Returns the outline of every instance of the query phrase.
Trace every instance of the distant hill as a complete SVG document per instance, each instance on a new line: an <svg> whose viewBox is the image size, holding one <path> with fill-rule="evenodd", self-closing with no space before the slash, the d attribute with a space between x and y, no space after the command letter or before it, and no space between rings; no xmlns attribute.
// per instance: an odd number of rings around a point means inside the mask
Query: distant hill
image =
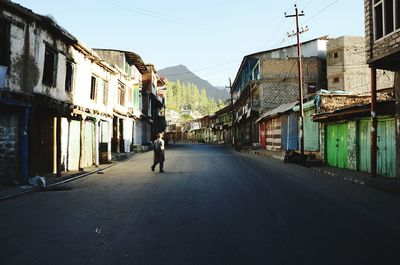
<svg viewBox="0 0 400 265"><path fill-rule="evenodd" d="M178 65L176 66L168 67L157 71L158 75L165 77L170 81L175 82L179 79L181 83L192 83L196 85L200 89L205 89L208 97L210 98L217 99L225 100L229 98L229 92L224 88L220 88L215 87L205 80L197 76L189 70L186 66L182 65Z"/></svg>

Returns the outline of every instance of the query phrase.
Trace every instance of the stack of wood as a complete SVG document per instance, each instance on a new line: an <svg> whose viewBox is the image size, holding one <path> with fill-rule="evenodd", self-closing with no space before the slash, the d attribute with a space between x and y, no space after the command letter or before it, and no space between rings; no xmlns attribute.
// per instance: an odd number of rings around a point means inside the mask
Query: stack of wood
<svg viewBox="0 0 400 265"><path fill-rule="evenodd" d="M340 109L347 107L357 106L369 104L371 100L371 95L350 95L320 94L320 101L321 99L319 111L321 113L333 112ZM386 101L393 100L392 95L384 93L377 93L377 101Z"/></svg>

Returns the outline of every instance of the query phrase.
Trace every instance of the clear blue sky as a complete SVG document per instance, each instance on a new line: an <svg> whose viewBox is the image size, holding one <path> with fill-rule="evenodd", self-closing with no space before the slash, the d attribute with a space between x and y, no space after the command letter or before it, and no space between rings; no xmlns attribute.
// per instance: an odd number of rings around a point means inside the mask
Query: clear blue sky
<svg viewBox="0 0 400 265"><path fill-rule="evenodd" d="M304 10L305 16L301 18L301 24L309 26L310 30L302 35L302 40L307 40L324 35L335 37L346 35L364 35L364 0L251 0L243 1L221 0L184 1L170 0L137 1L121 0L71 0L65 1L43 0L12 0L40 14L52 15L58 23L83 42L94 48L112 48L132 51L139 54L146 63L152 63L159 69L180 64L184 64L197 75L217 86L227 85L229 77L234 79L243 56L255 52L293 44L296 38L286 39L286 32L294 30L294 18L284 18L284 12L293 13L296 2L300 10Z"/></svg>

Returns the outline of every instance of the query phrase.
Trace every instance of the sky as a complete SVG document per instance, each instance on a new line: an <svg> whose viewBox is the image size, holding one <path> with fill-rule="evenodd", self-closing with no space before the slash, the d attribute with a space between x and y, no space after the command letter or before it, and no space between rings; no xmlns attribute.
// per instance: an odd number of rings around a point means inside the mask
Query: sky
<svg viewBox="0 0 400 265"><path fill-rule="evenodd" d="M289 15L294 14L294 5L297 4L299 10L303 10L305 15L300 18L300 26L308 26L309 30L301 35L301 42L322 36L339 37L345 35L364 36L364 0L249 0L245 1L225 0L178 1L174 0L131 1L127 0L78 0L61 1L49 0L11 0L37 13L44 15L51 15L57 23L88 46L94 48L108 48L131 51L140 55L145 63L154 64L158 70L167 67L182 64L186 66L197 75L216 86L228 86L228 78L234 80L243 57L252 53L295 44L296 37L287 38L287 33L295 29L295 18L285 18L285 11Z"/></svg>

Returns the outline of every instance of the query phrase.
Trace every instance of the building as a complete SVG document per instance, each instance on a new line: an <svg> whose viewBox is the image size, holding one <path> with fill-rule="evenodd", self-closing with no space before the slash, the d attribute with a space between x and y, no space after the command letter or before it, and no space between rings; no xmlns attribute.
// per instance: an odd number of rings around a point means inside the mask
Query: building
<svg viewBox="0 0 400 265"><path fill-rule="evenodd" d="M232 107L233 106L229 105L215 112L216 120L215 126L216 134L216 141L219 143L232 144Z"/></svg>
<svg viewBox="0 0 400 265"><path fill-rule="evenodd" d="M298 62L297 57L297 48L295 45L275 49L256 53L245 56L242 62L232 86L232 90L234 115L234 132L235 142L239 145L259 145L259 128L256 122L260 114L278 107L282 104L292 102L298 100L299 96L299 88L297 66ZM303 42L301 46L303 58L303 79L304 95L307 96L313 94L317 91L326 87L326 49L327 37L321 37L307 42Z"/></svg>
<svg viewBox="0 0 400 265"><path fill-rule="evenodd" d="M371 172L371 143L370 95L362 95L332 92L324 92L317 95L317 112L312 119L320 124L321 132L321 155L328 166ZM379 93L377 103L377 134L378 138L377 159L377 174L382 176L391 177L395 177L396 173L395 165L396 157L395 145L394 110L395 103L391 95L384 93Z"/></svg>
<svg viewBox="0 0 400 265"><path fill-rule="evenodd" d="M164 91L166 87L165 79L161 78L157 73L155 66L151 64L147 64L148 73L143 75L142 102L142 112L147 122L143 124L143 135L142 140L143 144L149 144L151 141L156 139L157 133L166 131L165 106L165 102L163 97L164 93L158 93L159 90Z"/></svg>
<svg viewBox="0 0 400 265"><path fill-rule="evenodd" d="M396 171L396 177L400 178L400 145L400 66L400 22L399 5L399 1L395 0L364 0L365 9L366 55L367 62L371 69L371 114L372 112L371 123L372 127L371 134L371 172L374 177L377 173L377 155L376 151L378 146L378 136L377 138L378 122L377 117L380 113L377 110L376 105L377 91L381 88L376 81L378 76L377 69L395 72L394 93L396 103L394 108L395 116L389 121L394 125L392 129L395 136L395 141L391 144L396 147L395 167Z"/></svg>
<svg viewBox="0 0 400 265"><path fill-rule="evenodd" d="M150 138L150 132L142 133L145 124L151 123L155 119L157 124L163 124L156 119L163 118L162 106L164 101L165 83L141 59L139 55L126 51L91 49L85 45L48 17L36 14L30 10L10 1L1 0L0 18L0 95L0 182L13 183L25 183L30 176L39 175L60 175L65 171L75 171L101 163L108 163L112 158L112 153L125 153L135 150L135 146L143 143L143 138ZM147 95L148 102L144 108L143 94ZM162 126L155 127L155 130L162 130ZM145 92L141 91L143 82ZM147 111L144 115L143 108Z"/></svg>
<svg viewBox="0 0 400 265"><path fill-rule="evenodd" d="M145 64L139 55L133 52L108 49L94 49L104 60L112 65L118 70L119 74L117 95L115 95L116 101L113 108L113 112L112 151L116 153L122 153L140 149L142 144L142 129L144 121L143 120L141 95L142 93L142 76L149 73Z"/></svg>
<svg viewBox="0 0 400 265"><path fill-rule="evenodd" d="M327 44L327 90L333 91L335 90L348 91L362 93L366 93L370 92L370 82L371 80L369 75L370 71L368 64L366 62L365 37L361 36L341 36L341 37L329 40ZM377 83L379 88L392 88L393 86L394 76L392 72L383 70L379 70L377 74Z"/></svg>

